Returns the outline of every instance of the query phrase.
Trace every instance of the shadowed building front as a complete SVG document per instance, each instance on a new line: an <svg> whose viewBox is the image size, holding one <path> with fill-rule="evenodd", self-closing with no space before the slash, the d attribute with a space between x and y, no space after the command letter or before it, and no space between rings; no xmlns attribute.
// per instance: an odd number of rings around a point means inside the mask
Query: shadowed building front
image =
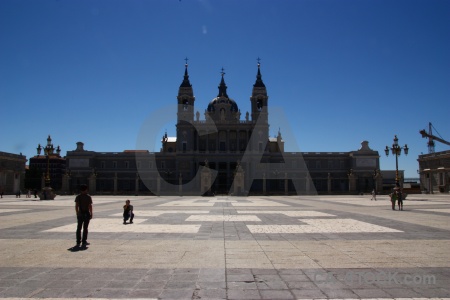
<svg viewBox="0 0 450 300"><path fill-rule="evenodd" d="M359 150L346 152L319 152L315 153L285 152L283 139L280 129L276 137L269 137L269 99L266 86L262 79L261 66L258 62L256 80L253 85L250 100L251 111L242 114L237 102L228 95L223 68L218 88L218 94L207 105L202 116L195 106L194 90L189 78L188 65L185 65L184 76L178 90L176 137L164 135L161 140L162 144L160 152L151 152L147 150L126 150L122 152L100 152L84 150L84 143L78 142L76 150L67 152L67 164L70 169L67 186L74 187L83 183L90 184L90 192L104 193L167 194L179 195L224 194L312 194L321 193L332 194L369 192L373 189L382 191L382 179L379 169L379 153L369 148L367 141L363 141Z"/></svg>

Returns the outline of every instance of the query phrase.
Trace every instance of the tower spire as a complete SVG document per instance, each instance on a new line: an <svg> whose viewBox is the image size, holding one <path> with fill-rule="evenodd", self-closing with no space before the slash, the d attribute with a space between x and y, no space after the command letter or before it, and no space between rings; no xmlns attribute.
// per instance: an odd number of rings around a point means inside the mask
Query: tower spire
<svg viewBox="0 0 450 300"><path fill-rule="evenodd" d="M191 87L190 80L189 82L188 67L188 62L187 64L188 59L186 56L185 61L186 61L185 66L185 70L183 82L181 83L180 87Z"/></svg>
<svg viewBox="0 0 450 300"><path fill-rule="evenodd" d="M222 76L220 84L218 87L219 88L219 92L217 97L224 97L229 98L226 91L227 89L227 87L224 80L224 74L225 76L224 68L222 68L221 71L221 76Z"/></svg>
<svg viewBox="0 0 450 300"><path fill-rule="evenodd" d="M257 77L256 81L254 85L254 87L265 87L265 84L263 83L261 74L260 69L260 60L261 60L258 56L257 60L258 64L257 63L258 69L257 74L256 78Z"/></svg>

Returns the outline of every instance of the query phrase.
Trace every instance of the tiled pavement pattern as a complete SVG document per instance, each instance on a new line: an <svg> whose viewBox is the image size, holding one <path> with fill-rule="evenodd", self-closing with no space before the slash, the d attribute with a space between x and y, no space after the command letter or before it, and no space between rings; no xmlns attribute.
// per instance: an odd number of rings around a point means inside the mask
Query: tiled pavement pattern
<svg viewBox="0 0 450 300"><path fill-rule="evenodd" d="M83 251L68 251L74 244L75 232L74 196L58 196L55 201L45 201L7 196L0 200L0 299L118 299L394 299L450 299L450 195L410 195L404 204L405 211L392 211L387 196L378 196L376 201L370 201L370 196L228 197L117 197L94 196L94 218L91 223L89 237L90 247ZM121 208L127 198L131 200L136 214L134 224L122 225Z"/></svg>

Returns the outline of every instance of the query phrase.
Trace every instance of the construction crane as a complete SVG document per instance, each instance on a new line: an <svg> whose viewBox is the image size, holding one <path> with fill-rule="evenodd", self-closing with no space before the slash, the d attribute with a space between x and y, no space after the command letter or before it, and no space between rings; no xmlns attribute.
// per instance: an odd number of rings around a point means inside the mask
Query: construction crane
<svg viewBox="0 0 450 300"><path fill-rule="evenodd" d="M434 128L437 133L437 131L433 126L431 122L429 122L429 129L428 134L425 130L421 130L420 133L421 134L423 138L428 138L428 144L427 142L428 148L428 153L435 153L435 145L434 140L435 140L447 145L450 145L450 142L447 141L441 138L434 135L433 134L432 129Z"/></svg>

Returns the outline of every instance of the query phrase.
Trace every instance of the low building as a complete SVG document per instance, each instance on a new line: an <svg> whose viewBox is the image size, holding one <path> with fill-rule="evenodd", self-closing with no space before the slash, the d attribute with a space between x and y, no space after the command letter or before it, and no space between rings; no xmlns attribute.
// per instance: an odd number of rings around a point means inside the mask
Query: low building
<svg viewBox="0 0 450 300"><path fill-rule="evenodd" d="M437 152L427 154L419 155L418 159L419 165L420 184L422 192L427 193L448 193L450 190L450 150L445 151Z"/></svg>
<svg viewBox="0 0 450 300"><path fill-rule="evenodd" d="M25 155L20 154L15 154L4 152L0 152L0 192L3 192L5 194L15 194L19 191L23 192L25 188L24 184L26 165L27 160Z"/></svg>

